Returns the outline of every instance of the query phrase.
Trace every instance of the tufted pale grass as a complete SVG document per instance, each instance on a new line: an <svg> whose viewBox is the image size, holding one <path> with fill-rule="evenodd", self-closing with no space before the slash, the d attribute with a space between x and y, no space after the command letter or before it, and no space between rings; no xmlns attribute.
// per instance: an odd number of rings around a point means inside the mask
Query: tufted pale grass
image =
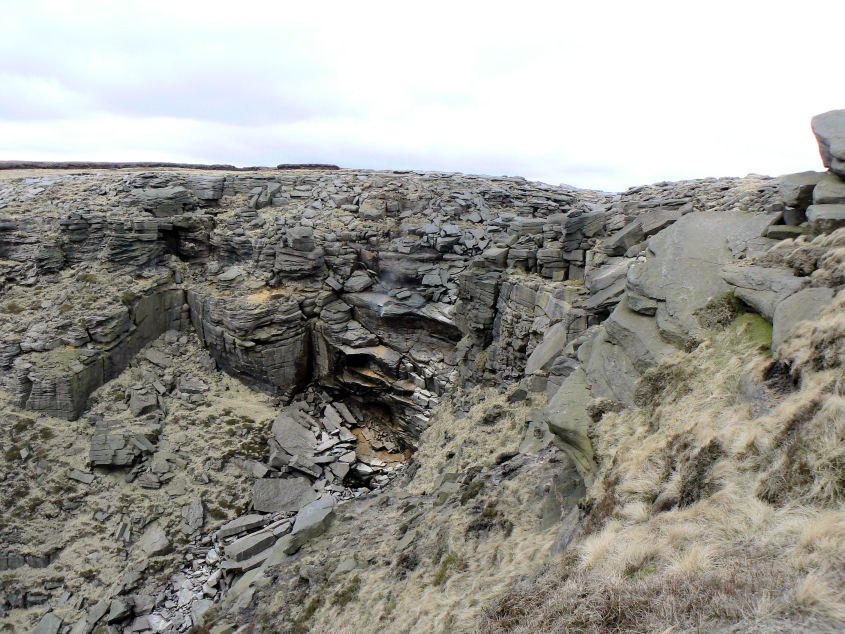
<svg viewBox="0 0 845 634"><path fill-rule="evenodd" d="M667 385L656 404L604 414L591 434L600 470L587 496L606 514L597 531L583 535L572 545L578 561L519 585L485 612L484 631L676 632L724 630L734 632L800 631L813 632L845 631L845 377L841 363L845 346L845 293L840 292L831 308L793 332L782 353L800 379L800 390L766 389L764 412L754 417L744 384L761 384L763 371L772 363L769 354L732 327L715 334L693 351L663 363L680 366L664 375L684 377L684 386ZM664 500L677 500L685 488L700 495L689 506L658 505ZM703 450L709 446L719 448L709 463ZM698 474L691 466L704 465Z"/></svg>

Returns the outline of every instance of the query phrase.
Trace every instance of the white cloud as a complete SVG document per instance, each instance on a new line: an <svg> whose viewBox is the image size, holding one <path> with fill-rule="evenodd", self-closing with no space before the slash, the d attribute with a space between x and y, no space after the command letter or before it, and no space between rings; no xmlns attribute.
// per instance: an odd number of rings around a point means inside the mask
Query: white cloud
<svg viewBox="0 0 845 634"><path fill-rule="evenodd" d="M836 79L835 61L819 34L824 24L842 23L845 8L831 2L805 2L799 7L771 2L710 2L705 5L673 2L523 3L428 2L421 6L395 2L253 3L175 2L30 2L6 3L0 43L0 158L199 161L268 164L283 162L333 162L350 167L436 169L515 175L610 190L665 179L785 172L821 167L808 122L813 114L845 105L845 83Z"/></svg>

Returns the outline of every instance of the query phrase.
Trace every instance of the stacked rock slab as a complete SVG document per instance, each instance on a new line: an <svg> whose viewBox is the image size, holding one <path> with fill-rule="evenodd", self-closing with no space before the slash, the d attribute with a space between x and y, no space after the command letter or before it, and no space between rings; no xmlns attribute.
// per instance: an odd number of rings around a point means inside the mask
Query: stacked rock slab
<svg viewBox="0 0 845 634"><path fill-rule="evenodd" d="M828 233L845 225L845 110L835 110L815 116L812 121L813 130L817 140L824 165L829 169L829 173L823 176L813 190L813 204L807 207L807 218L814 234Z"/></svg>

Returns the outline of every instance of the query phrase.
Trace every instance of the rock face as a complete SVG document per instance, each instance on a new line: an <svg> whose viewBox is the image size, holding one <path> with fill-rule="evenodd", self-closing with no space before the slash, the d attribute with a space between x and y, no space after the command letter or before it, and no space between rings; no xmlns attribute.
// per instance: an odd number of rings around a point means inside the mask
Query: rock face
<svg viewBox="0 0 845 634"><path fill-rule="evenodd" d="M729 285L713 272L739 258L753 256L773 241L760 236L793 206L805 204L812 178L758 182L756 192L731 192L731 180L658 185L615 195L546 186L513 179L343 171L324 172L189 174L153 171L106 178L105 189L125 205L119 215L93 205L29 223L24 208L8 207L2 248L6 258L24 263L10 271L10 282L63 271L82 271L96 258L115 271L142 272L124 293L102 289L103 309L89 316L73 305L64 323L33 324L24 335L4 334L0 363L20 405L71 419L81 414L89 393L120 372L139 349L166 330L194 329L217 367L255 388L288 400L312 381L380 409L402 445L411 447L427 425L430 411L457 381L520 380L527 372L558 388L577 362L574 348L591 328L613 313L604 333L596 337L589 379L630 397L631 365L638 373L695 334L694 311ZM159 408L153 393L132 393L128 406L140 417ZM757 213L730 212L753 198ZM247 207L229 205L228 197L246 195ZM832 227L829 213L813 226ZM84 329L70 326L78 309ZM104 280L91 281L92 291L99 294ZM57 192L67 185L60 180L50 183ZM50 254L37 250L55 243ZM598 376L603 365L612 376Z"/></svg>
<svg viewBox="0 0 845 634"><path fill-rule="evenodd" d="M809 288L796 292L778 303L773 316L772 348L776 350L782 345L790 331L801 321L814 319L832 300L834 293L833 289L824 287L820 288Z"/></svg>
<svg viewBox="0 0 845 634"><path fill-rule="evenodd" d="M616 195L559 188L512 179L342 171L324 172L183 174L178 172L144 172L106 177L105 191L125 204L118 215L96 205L27 222L24 209L6 208L3 256L25 264L10 270L10 281L81 269L96 258L115 271L142 272L150 282L131 282L139 290L102 290L102 300L114 302L84 319L83 331L61 324L33 324L26 337L5 334L0 362L21 406L75 419L84 409L88 394L121 371L139 348L167 330L193 328L218 367L253 387L287 400L313 381L379 407L404 446L412 445L426 426L430 411L456 381L521 380L527 364L558 387L572 368L557 352L605 318L622 298L628 274L628 309L644 315L656 314L662 336L691 328L686 297L659 287L668 284L685 291L680 281L699 256L721 265L736 246L723 241L688 259L676 256L699 230L733 235L742 223L729 227L698 212L705 206L726 207L743 196L725 197L731 182L715 181L641 189ZM129 406L141 417L159 407L151 393L132 393ZM631 255L648 247L655 262L631 269ZM766 219L754 217L740 241L752 243ZM700 298L714 291L702 275L701 285L688 290ZM228 197L247 195L247 207L229 206ZM760 183L769 200L777 199L772 183ZM56 193L70 185L60 179L49 184ZM547 330L555 334L535 352ZM91 281L95 294L107 279ZM51 253L36 250L55 243Z"/></svg>
<svg viewBox="0 0 845 634"><path fill-rule="evenodd" d="M254 388L290 396L309 379L309 340L305 325L305 318L297 302L284 298L272 299L257 305L249 305L249 299L237 305L227 299L204 296L193 290L187 292L187 303L191 308L191 319L194 327L220 368L239 378Z"/></svg>
<svg viewBox="0 0 845 634"><path fill-rule="evenodd" d="M129 306L123 307L108 315L93 315L87 318L87 327L80 337L88 345L80 350L72 345L20 354L13 362L15 395L20 406L62 418L75 419L83 412L90 393L120 373L143 346L167 331L182 327L184 295L181 289L165 288L152 288L150 294L130 300ZM152 401L138 394L130 404L137 416L155 407L155 397ZM44 344L24 342L20 349L36 350Z"/></svg>

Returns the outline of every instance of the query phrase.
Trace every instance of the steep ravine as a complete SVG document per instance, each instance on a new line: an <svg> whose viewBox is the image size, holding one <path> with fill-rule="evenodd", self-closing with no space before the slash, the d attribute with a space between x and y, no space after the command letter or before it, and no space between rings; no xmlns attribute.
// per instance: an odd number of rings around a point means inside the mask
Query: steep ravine
<svg viewBox="0 0 845 634"><path fill-rule="evenodd" d="M817 390L818 412L830 417L838 391L841 289L844 236L834 209L845 186L835 173L660 183L614 194L532 183L515 178L341 170L123 170L0 172L0 383L4 398L3 520L0 529L3 622L8 629L59 631L235 631L458 631L537 626L531 611L555 609L547 588L605 566L593 540L612 529L622 545L664 517L708 505L733 486L733 473L769 473L755 500L776 509L790 489L773 485L779 458L762 432L753 466L723 429L696 421L728 415L775 429L786 406ZM619 574L656 579L675 564L651 551ZM804 516L841 509L840 484L831 482L825 499L808 497ZM744 383L724 401L701 367L731 383L738 360L746 364ZM785 610L782 622L825 626L835 614ZM523 609L507 607L520 592L534 594ZM646 488L645 462L661 474ZM641 459L631 453L631 438L644 442ZM826 474L825 454L817 454L814 470ZM742 613L719 622L719 628L745 620ZM827 584L834 572L815 571Z"/></svg>

